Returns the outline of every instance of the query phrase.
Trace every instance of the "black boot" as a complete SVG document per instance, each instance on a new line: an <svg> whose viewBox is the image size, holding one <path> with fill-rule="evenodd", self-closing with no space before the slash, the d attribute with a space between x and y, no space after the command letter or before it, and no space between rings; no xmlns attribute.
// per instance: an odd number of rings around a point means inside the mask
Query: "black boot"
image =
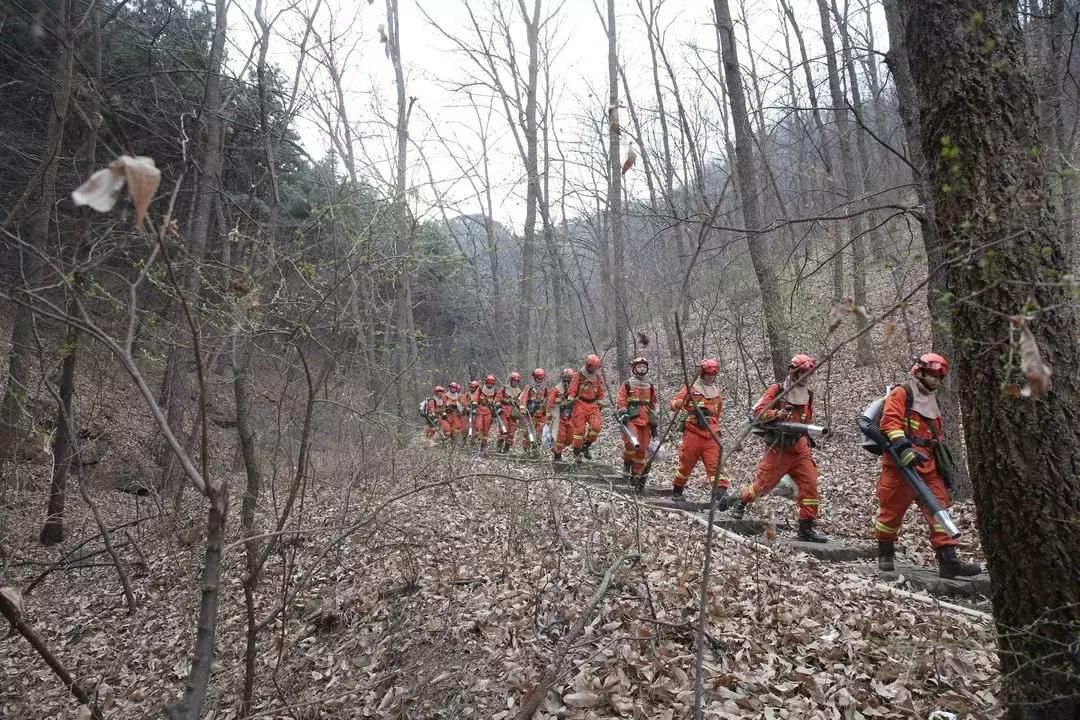
<svg viewBox="0 0 1080 720"><path fill-rule="evenodd" d="M684 487L675 485L677 486L673 486L672 493L672 500L677 502L681 502L685 500Z"/></svg>
<svg viewBox="0 0 1080 720"><path fill-rule="evenodd" d="M741 520L744 516L747 507L745 502L739 496L730 506L729 513L730 517L736 520Z"/></svg>
<svg viewBox="0 0 1080 720"><path fill-rule="evenodd" d="M553 462L557 464L562 463L563 461L561 452L553 452Z"/></svg>
<svg viewBox="0 0 1080 720"><path fill-rule="evenodd" d="M955 546L950 545L941 547L936 550L939 566L939 576L943 578L949 578L971 576L981 574L981 567L977 564L964 562L957 557Z"/></svg>
<svg viewBox="0 0 1080 720"><path fill-rule="evenodd" d="M647 477L644 473L639 475L633 475L633 487L639 492L643 492L646 486Z"/></svg>
<svg viewBox="0 0 1080 720"><path fill-rule="evenodd" d="M582 448L582 454L585 459L592 460L593 458L591 454L590 450L592 443L585 443Z"/></svg>
<svg viewBox="0 0 1080 720"><path fill-rule="evenodd" d="M582 461L582 454L583 450L580 448L573 448L574 462L580 464Z"/></svg>
<svg viewBox="0 0 1080 720"><path fill-rule="evenodd" d="M728 496L728 488L719 486L714 486L711 499L717 510L722 511L726 510L731 505L731 500Z"/></svg>
<svg viewBox="0 0 1080 720"><path fill-rule="evenodd" d="M797 537L798 540L818 543L828 543L828 538L814 530L815 521L812 519L801 519L798 521L799 527Z"/></svg>
<svg viewBox="0 0 1080 720"><path fill-rule="evenodd" d="M895 543L891 541L878 541L878 566L879 572L890 573L895 572Z"/></svg>
<svg viewBox="0 0 1080 720"><path fill-rule="evenodd" d="M634 478L632 473L633 463L629 461L624 460L623 467L622 475L625 480L629 481L633 481Z"/></svg>

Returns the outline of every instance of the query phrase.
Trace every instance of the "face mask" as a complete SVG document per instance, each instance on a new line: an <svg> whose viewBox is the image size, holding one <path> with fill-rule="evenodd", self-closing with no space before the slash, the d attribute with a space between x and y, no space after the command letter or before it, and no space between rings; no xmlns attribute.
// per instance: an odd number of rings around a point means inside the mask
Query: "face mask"
<svg viewBox="0 0 1080 720"><path fill-rule="evenodd" d="M717 375L713 374L714 375L700 375L700 379L703 385L712 386L716 384Z"/></svg>
<svg viewBox="0 0 1080 720"><path fill-rule="evenodd" d="M927 390L934 393L942 385L943 379L937 376L925 373L922 373L918 379L921 385Z"/></svg>

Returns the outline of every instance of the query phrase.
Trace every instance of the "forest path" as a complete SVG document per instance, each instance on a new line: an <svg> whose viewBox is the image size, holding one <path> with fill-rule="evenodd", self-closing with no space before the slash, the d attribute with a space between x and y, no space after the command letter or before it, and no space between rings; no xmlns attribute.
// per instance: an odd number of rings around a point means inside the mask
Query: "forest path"
<svg viewBox="0 0 1080 720"><path fill-rule="evenodd" d="M789 522L778 523L753 517L750 510L745 518L737 520L722 512L714 514L713 525L722 530L743 536L760 545L775 548L788 553L806 553L819 560L835 564L866 577L876 578L901 590L919 592L938 597L957 599L983 611L990 594L990 577L985 573L971 577L946 579L939 576L936 567L898 560L896 573L880 574L876 567L877 547L863 538L832 534L828 543L813 543L794 539L795 526ZM674 501L670 489L649 485L642 491L635 491L624 476L603 462L583 462L576 464L567 464L555 470L556 476L602 488L646 507L695 515L705 524L708 517L709 501ZM535 459L522 456L501 456L510 462L540 468L550 467L545 458ZM788 498L793 487L782 483L770 494ZM897 546L898 557L903 558L906 549L902 544Z"/></svg>

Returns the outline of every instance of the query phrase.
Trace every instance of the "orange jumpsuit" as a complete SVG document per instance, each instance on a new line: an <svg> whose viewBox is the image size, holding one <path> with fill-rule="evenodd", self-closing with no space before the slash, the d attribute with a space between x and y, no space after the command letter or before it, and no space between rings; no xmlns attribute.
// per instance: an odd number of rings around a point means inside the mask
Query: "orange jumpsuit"
<svg viewBox="0 0 1080 720"><path fill-rule="evenodd" d="M447 407L448 420L451 428L450 437L464 438L467 432L467 420L466 409L464 406L467 402L464 392L452 393L448 391L446 395L445 403Z"/></svg>
<svg viewBox="0 0 1080 720"><path fill-rule="evenodd" d="M556 403L565 402L568 396L568 385L560 382L549 390L546 408L548 416L553 412L560 412L559 421L559 429L557 437L553 438L553 453L557 455L561 454L565 448L571 446L573 439L573 425L571 412L565 407L556 409Z"/></svg>
<svg viewBox="0 0 1080 720"><path fill-rule="evenodd" d="M506 427L506 433L500 433L504 442L508 448L513 446L518 423L517 396L516 388L505 386L498 390L495 396L495 401L499 412Z"/></svg>
<svg viewBox="0 0 1080 720"><path fill-rule="evenodd" d="M944 436L940 417L930 420L914 410L906 412L905 404L910 388L901 385L893 388L885 400L880 425L881 430L893 441L906 436L918 451L927 456L928 460L914 468L944 509L951 504L944 480L937 469L932 443ZM934 548L960 544L950 537L918 499L916 493L888 453L882 455L882 475L876 488L880 506L875 525L876 540L895 543L907 510L914 501L931 526L930 542Z"/></svg>
<svg viewBox="0 0 1080 720"><path fill-rule="evenodd" d="M484 385L471 394L471 402L477 406L474 415L474 437L478 437L481 447L486 447L493 417L492 413L495 408L495 398L496 392L494 388L488 389Z"/></svg>
<svg viewBox="0 0 1080 720"><path fill-rule="evenodd" d="M554 388L548 388L546 384L540 387L530 384L524 388L518 398L520 405L525 408L525 412L529 415L529 419L523 421L532 423L537 444L539 445L543 430L548 418L547 412L549 395L555 392ZM522 445L527 450L532 448L526 431L522 439Z"/></svg>
<svg viewBox="0 0 1080 720"><path fill-rule="evenodd" d="M605 398L604 382L600 371L596 372L592 381L579 369L574 375L567 391L567 396L575 401L571 422L573 429L573 448L576 452L592 444L598 437L601 427L601 415L598 403Z"/></svg>
<svg viewBox="0 0 1080 720"><path fill-rule="evenodd" d="M621 385L617 398L616 407L619 412L628 412L632 417L627 424L638 440L639 446L637 450L620 430L624 444L623 458L625 463L631 463L631 472L639 476L644 470L648 448L652 435L652 413L655 409L658 401L654 386L650 385L646 388L634 387L628 382Z"/></svg>
<svg viewBox="0 0 1080 720"><path fill-rule="evenodd" d="M436 397L428 399L425 410L429 417L434 417L436 423L444 439L451 437L452 429L447 417L447 404L445 400L441 400ZM437 430L429 424L425 429L426 436L431 439L435 439L439 436Z"/></svg>
<svg viewBox="0 0 1080 720"><path fill-rule="evenodd" d="M748 504L770 492L786 474L791 476L797 487L796 501L799 509L799 518L805 520L817 519L820 500L818 489L818 473L812 454L808 436L800 436L791 446L778 441L767 446L764 454L758 465L753 484L743 489L741 495L742 501ZM780 419L803 424L811 424L813 417L812 396L806 405L795 405L783 400L768 410L764 410L782 390L781 384L772 384L753 408L754 415L759 415L764 423Z"/></svg>
<svg viewBox="0 0 1080 720"><path fill-rule="evenodd" d="M699 426L696 412L688 406L688 415L683 427L684 432L679 454L679 465L673 480L674 487L685 487L691 473L700 459L711 482L716 478L716 486L724 488L729 487L729 480L721 474L717 479L717 471L722 451L708 430ZM689 401L704 410L709 427L719 435L719 420L723 407L722 395L709 399L696 390L691 389ZM682 410L687 403L687 388L683 386L669 405L672 411Z"/></svg>

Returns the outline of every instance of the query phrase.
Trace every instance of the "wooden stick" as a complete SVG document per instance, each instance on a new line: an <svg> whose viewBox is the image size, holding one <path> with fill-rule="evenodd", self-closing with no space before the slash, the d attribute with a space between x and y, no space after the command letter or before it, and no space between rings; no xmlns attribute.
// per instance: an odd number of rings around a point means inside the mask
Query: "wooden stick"
<svg viewBox="0 0 1080 720"><path fill-rule="evenodd" d="M49 649L44 642L22 618L20 609L4 594L0 593L0 612L11 624L12 628L25 638L53 671L65 686L80 703L89 707L92 720L103 720L101 712L93 702L90 696L72 677L61 662Z"/></svg>
<svg viewBox="0 0 1080 720"><path fill-rule="evenodd" d="M615 574L623 563L629 560L636 562L639 557L637 554L623 554L606 571L598 588L591 598L588 606L578 617L568 633L563 639L553 658L529 698L522 706L517 716L517 720L529 720L540 706L558 676L565 657L592 617L596 609L614 578Z"/></svg>

